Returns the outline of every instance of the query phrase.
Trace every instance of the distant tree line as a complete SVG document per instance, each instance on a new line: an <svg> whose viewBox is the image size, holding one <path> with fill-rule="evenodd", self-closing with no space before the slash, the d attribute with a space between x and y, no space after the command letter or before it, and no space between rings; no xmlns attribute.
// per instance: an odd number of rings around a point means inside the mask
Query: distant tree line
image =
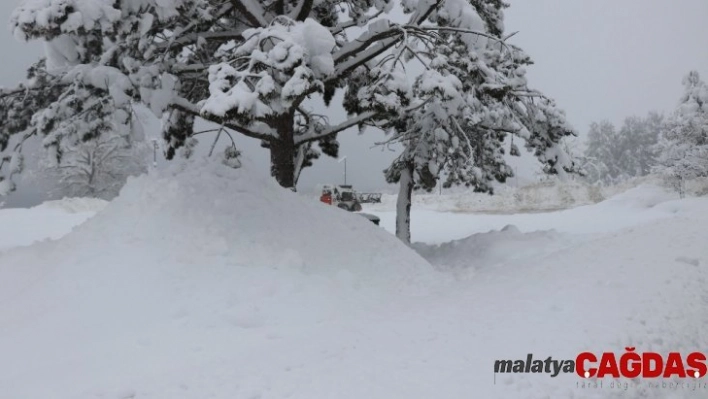
<svg viewBox="0 0 708 399"><path fill-rule="evenodd" d="M668 117L653 111L645 117L629 117L625 119L619 129L607 120L591 124L587 137L587 145L581 157L581 164L589 181L607 184L613 184L635 177L645 176L651 173L659 173L682 181L688 179L708 176L708 87L700 78L698 72L692 71L683 80L685 90L676 109Z"/></svg>

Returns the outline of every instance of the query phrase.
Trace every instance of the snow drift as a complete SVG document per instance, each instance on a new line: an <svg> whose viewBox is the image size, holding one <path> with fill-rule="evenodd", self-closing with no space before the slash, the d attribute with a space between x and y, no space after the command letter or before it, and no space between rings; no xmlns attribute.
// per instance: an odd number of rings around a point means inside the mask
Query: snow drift
<svg viewBox="0 0 708 399"><path fill-rule="evenodd" d="M382 282L410 278L430 267L416 253L402 245L394 238L359 215L349 213L303 198L285 190L268 180L255 178L246 170L236 170L208 161L187 163L168 170L163 175L145 176L131 181L121 192L120 197L90 222L78 228L69 245L80 242L84 243L98 231L111 235L114 244L153 243L155 250L166 250L163 256L177 263L190 263L189 258L198 263L212 262L254 267L288 268L310 274L337 276L347 275L371 283L370 279L378 279Z"/></svg>
<svg viewBox="0 0 708 399"><path fill-rule="evenodd" d="M10 398L132 398L130 388L162 386L153 397L141 391L137 397L184 398L227 397L242 397L239 390L214 386L217 380L224 384L236 383L235 376L210 374L209 381L191 381L201 389L183 393L179 381L197 370L211 369L214 362L224 361L224 374L244 366L243 370L279 362L278 344L289 337L318 332L317 339L338 339L327 326L392 302L392 298L425 295L424 280L433 281L431 265L395 238L363 217L304 199L271 183L255 179L246 171L203 162L165 174L131 179L118 197L102 211L60 240L40 243L29 248L17 248L0 255L0 353L9 361L0 366L0 396Z"/></svg>

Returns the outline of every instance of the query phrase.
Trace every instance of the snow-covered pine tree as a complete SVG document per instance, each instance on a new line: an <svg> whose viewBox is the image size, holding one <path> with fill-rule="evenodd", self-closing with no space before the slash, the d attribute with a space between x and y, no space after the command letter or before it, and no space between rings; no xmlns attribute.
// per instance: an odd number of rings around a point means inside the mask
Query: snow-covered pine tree
<svg viewBox="0 0 708 399"><path fill-rule="evenodd" d="M13 135L21 135L9 153L0 156L0 196L5 196L16 188L12 179L14 175L21 173L22 169L22 163L18 161L23 158L21 153L22 145L26 140L37 133L37 128L33 126L33 116L48 107L61 94L62 89L58 84L58 77L46 73L46 62L43 60L28 68L27 83L12 89L0 89L0 118L3 122L0 126L0 154L6 151Z"/></svg>
<svg viewBox="0 0 708 399"><path fill-rule="evenodd" d="M659 155L657 170L682 180L691 178L708 176L708 85L701 80L698 72L692 70L683 80L685 92L680 101L679 105L667 122L658 145Z"/></svg>
<svg viewBox="0 0 708 399"><path fill-rule="evenodd" d="M554 103L537 91L528 88L524 68L532 62L521 49L504 42L502 10L506 6L500 2L472 2L472 9L452 27L447 15L438 15L435 20L440 29L422 36L411 62L423 64L424 72L415 78L410 88L405 85L404 65L386 71L384 83L378 87L390 88L382 106L401 107L407 110L403 119L396 120L388 126L394 132L389 142L403 143L405 149L385 172L388 181L399 183L396 231L398 237L406 243L410 243L410 212L412 191L417 188L431 191L444 175L444 186L464 185L478 192L493 193L493 182L503 182L514 173L506 161L505 140L510 136L516 137L542 162L547 173L558 174L577 172L576 166L561 146L562 138L574 134L562 112L556 108ZM484 35L457 34L459 27ZM508 152L512 155L519 155L519 149L512 143ZM408 49L402 48L400 53L405 54Z"/></svg>
<svg viewBox="0 0 708 399"><path fill-rule="evenodd" d="M48 40L50 65L42 71L52 83L32 80L24 91L34 106L19 114L12 112L25 97L3 93L3 111L8 117L10 127L3 127L1 137L20 132L47 134L62 140L68 134L54 132L71 123L101 98L110 97L118 109L140 101L163 119L163 134L168 159L193 138L195 121L200 118L258 140L271 151L271 173L283 187L295 187L301 170L323 153L336 157L338 149L337 134L351 126L383 126L409 112L404 102L394 105L408 86L394 87L400 80L385 77L403 54L445 64L445 58L466 53L454 47L490 40L502 48L509 48L500 41L502 0L316 0L74 0L23 1L11 18L15 34L22 39ZM339 89L346 92L348 119L332 122L316 105L331 102ZM429 52L431 39L437 35L453 44L446 57ZM53 108L75 92L94 94L74 96L70 112L53 113ZM439 66L447 74L466 74L464 60L452 60L451 67ZM391 17L394 7L403 11L403 19L394 22ZM501 95L504 89L487 88L490 94ZM397 74L409 74L394 67ZM460 82L470 80L459 75Z"/></svg>

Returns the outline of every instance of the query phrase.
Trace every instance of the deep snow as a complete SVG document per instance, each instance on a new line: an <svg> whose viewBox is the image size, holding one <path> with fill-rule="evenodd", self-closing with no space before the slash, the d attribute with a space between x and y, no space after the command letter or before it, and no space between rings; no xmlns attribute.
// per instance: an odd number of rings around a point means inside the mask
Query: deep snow
<svg viewBox="0 0 708 399"><path fill-rule="evenodd" d="M102 398L119 399L166 398L338 398L582 398L601 397L708 398L708 389L595 389L577 388L577 376L493 375L493 360L523 358L529 352L541 357L572 358L583 350L620 352L629 344L643 351L708 351L706 268L708 264L708 198L675 199L673 194L654 186L642 186L598 204L545 214L493 215L454 214L413 209L413 238L423 258L365 219L279 189L242 171L197 162L188 170L132 179L117 199L61 239L0 252L0 398ZM41 207L25 211L21 224L35 223L54 239L79 222L71 212L48 220L47 209ZM5 247L30 244L28 240L12 242L13 229L2 229L0 239ZM384 228L391 229L391 213L379 212ZM0 210L0 219L13 217L13 210Z"/></svg>

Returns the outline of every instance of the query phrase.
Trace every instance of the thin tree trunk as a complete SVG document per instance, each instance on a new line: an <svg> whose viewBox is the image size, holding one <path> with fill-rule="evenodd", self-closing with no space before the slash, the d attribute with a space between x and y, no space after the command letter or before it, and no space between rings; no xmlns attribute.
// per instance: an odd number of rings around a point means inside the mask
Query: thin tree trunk
<svg viewBox="0 0 708 399"><path fill-rule="evenodd" d="M414 167L413 163L409 161L401 172L401 176L399 182L399 191L397 199L396 222L396 236L406 244L411 244L410 221L410 213L412 201L412 195L414 183L413 179Z"/></svg>

